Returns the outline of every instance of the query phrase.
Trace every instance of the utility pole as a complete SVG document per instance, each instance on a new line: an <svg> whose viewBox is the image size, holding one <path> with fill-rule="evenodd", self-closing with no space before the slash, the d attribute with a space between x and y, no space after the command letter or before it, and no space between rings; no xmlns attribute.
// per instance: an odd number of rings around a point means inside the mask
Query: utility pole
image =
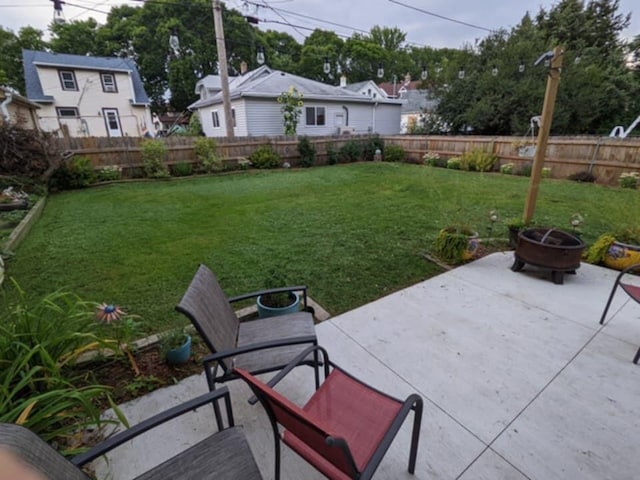
<svg viewBox="0 0 640 480"><path fill-rule="evenodd" d="M230 101L229 82L225 41L220 0L212 0L215 32L216 36L216 43L218 56L219 70L221 81L226 132L227 138L234 139L234 131L231 105Z"/></svg>
<svg viewBox="0 0 640 480"><path fill-rule="evenodd" d="M535 154L531 173L530 184L526 200L523 218L525 223L530 222L534 213L547 146L560 79L563 55L563 51L560 47L558 47L539 58L536 64L552 55L551 60L551 66L547 83L542 113Z"/></svg>

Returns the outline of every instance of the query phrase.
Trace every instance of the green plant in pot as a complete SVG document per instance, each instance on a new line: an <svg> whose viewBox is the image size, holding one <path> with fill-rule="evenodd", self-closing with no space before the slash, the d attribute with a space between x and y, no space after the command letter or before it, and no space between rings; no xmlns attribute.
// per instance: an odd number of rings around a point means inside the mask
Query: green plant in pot
<svg viewBox="0 0 640 480"><path fill-rule="evenodd" d="M191 346L192 340L191 336L184 331L185 330L181 328L168 331L161 335L160 341L162 354L169 364L173 365L186 363L189 359L191 355Z"/></svg>
<svg viewBox="0 0 640 480"><path fill-rule="evenodd" d="M466 226L454 225L442 229L436 238L434 247L436 255L445 262L452 264L458 264L473 259L477 250L479 242L477 232Z"/></svg>
<svg viewBox="0 0 640 480"><path fill-rule="evenodd" d="M513 217L515 218L508 219L505 223L507 227L509 236L509 243L510 247L515 249L517 244L518 235L521 230L532 227L536 224L533 220L527 221L521 218L517 218Z"/></svg>
<svg viewBox="0 0 640 480"><path fill-rule="evenodd" d="M587 251L584 257L585 261L595 264L603 264L609 267L617 270L621 270L635 264L640 263L640 228L630 228L621 230L614 232L608 232L601 235Z"/></svg>
<svg viewBox="0 0 640 480"><path fill-rule="evenodd" d="M271 268L264 283L266 290L274 290L257 297L257 304L259 316L264 318L291 313L299 310L300 302L299 296L294 292L286 289L285 285L287 285L285 277L279 270Z"/></svg>

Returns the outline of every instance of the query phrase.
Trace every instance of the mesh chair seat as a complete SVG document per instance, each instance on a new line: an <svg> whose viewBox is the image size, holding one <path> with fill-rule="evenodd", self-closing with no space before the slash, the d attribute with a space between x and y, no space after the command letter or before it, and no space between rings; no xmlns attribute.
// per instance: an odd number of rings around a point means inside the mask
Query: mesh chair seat
<svg viewBox="0 0 640 480"><path fill-rule="evenodd" d="M379 392L338 369L334 369L302 409L334 436L343 438L349 446L358 470L362 471L369 462L402 407L402 402ZM300 454L320 471L331 478L348 478L316 452L306 446L305 442L289 431L285 431L283 441Z"/></svg>
<svg viewBox="0 0 640 480"><path fill-rule="evenodd" d="M298 312L281 316L267 318L256 321L244 322L239 324L237 347L241 347L266 342L295 337L315 337L316 333L311 313L305 312ZM284 367L310 345L306 343L253 351L234 357L234 366L241 368L248 371L257 373L263 370L268 371Z"/></svg>

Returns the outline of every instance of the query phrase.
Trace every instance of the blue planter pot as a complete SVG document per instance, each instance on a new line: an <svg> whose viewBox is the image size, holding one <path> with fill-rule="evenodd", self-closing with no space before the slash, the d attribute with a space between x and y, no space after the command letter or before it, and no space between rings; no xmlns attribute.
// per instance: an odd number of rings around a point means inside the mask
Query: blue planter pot
<svg viewBox="0 0 640 480"><path fill-rule="evenodd" d="M176 349L169 350L166 354L167 363L174 365L186 363L189 359L191 355L191 349L192 339L190 335L185 335L186 339L183 345Z"/></svg>
<svg viewBox="0 0 640 480"><path fill-rule="evenodd" d="M277 308L267 306L262 303L262 296L257 297L257 305L258 313L260 318L265 318L297 312L300 307L300 299L298 294L294 292L291 293L295 296L295 301L290 305L285 307Z"/></svg>

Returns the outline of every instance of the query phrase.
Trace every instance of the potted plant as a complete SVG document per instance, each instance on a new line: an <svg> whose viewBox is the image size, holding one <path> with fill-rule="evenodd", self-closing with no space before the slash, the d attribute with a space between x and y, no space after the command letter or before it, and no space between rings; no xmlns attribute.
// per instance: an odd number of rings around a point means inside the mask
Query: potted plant
<svg viewBox="0 0 640 480"><path fill-rule="evenodd" d="M264 318L287 314L295 312L299 310L300 302L300 298L296 292L288 291L278 291L261 295L257 297L257 305L259 317ZM284 276L277 269L271 269L264 283L266 289L270 290L283 288L286 284Z"/></svg>
<svg viewBox="0 0 640 480"><path fill-rule="evenodd" d="M528 228L534 225L534 221L525 221L521 218L512 218L505 222L508 230L509 240L509 245L512 249L516 248L518 236L519 232L523 229Z"/></svg>
<svg viewBox="0 0 640 480"><path fill-rule="evenodd" d="M601 264L617 270L621 270L635 264L640 263L640 229L636 228L631 228L612 233L608 232L600 236L592 246L588 250L585 257L587 262L595 264Z"/></svg>
<svg viewBox="0 0 640 480"><path fill-rule="evenodd" d="M442 229L437 236L435 243L435 252L437 256L446 262L452 264L456 264L473 259L477 251L479 244L478 233L465 226L450 226Z"/></svg>
<svg viewBox="0 0 640 480"><path fill-rule="evenodd" d="M191 355L191 350L192 338L182 328L169 331L163 334L160 340L162 353L169 364L173 365L186 363L189 359Z"/></svg>

